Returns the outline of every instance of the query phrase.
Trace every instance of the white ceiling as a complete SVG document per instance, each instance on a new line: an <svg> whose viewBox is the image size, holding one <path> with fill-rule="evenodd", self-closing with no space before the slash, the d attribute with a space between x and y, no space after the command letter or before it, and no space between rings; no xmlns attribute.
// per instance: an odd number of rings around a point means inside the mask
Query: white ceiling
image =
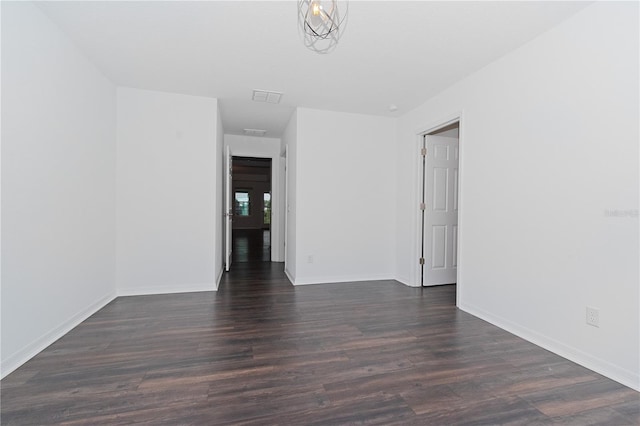
<svg viewBox="0 0 640 426"><path fill-rule="evenodd" d="M244 128L267 129L267 137L279 137L296 106L388 116L401 115L454 83L537 36L587 5L583 2L443 2L421 1L350 1L348 26L336 50L325 56L305 49L297 32L297 1L214 1L38 2L40 7L115 84L124 86L219 98L225 133L241 134ZM275 105L250 101L253 88L284 92L281 104ZM397 112L389 112L389 104L397 104Z"/></svg>

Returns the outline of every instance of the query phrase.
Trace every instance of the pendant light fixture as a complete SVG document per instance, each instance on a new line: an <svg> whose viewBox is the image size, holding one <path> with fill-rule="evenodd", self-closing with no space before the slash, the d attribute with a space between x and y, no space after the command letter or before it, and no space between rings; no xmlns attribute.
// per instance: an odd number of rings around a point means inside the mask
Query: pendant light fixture
<svg viewBox="0 0 640 426"><path fill-rule="evenodd" d="M305 46L311 50L323 54L331 52L336 46L346 27L348 10L348 0L299 0L298 7L298 21L299 27Z"/></svg>

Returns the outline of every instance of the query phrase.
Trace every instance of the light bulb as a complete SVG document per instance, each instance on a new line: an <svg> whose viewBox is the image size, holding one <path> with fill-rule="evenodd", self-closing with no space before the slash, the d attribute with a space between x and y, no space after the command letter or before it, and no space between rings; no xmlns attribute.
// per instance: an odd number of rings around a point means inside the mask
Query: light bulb
<svg viewBox="0 0 640 426"><path fill-rule="evenodd" d="M312 14L315 16L321 15L320 14L322 7L321 5L314 1L311 6L312 8Z"/></svg>

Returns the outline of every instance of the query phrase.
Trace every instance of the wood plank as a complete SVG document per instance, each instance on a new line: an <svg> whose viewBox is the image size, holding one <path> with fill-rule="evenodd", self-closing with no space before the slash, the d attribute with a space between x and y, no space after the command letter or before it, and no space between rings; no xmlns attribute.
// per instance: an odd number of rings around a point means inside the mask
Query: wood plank
<svg viewBox="0 0 640 426"><path fill-rule="evenodd" d="M100 424L232 424L237 425L292 424L431 424L640 424L640 402L638 393L456 309L455 286L415 289L390 281L384 281L292 287L284 275L282 264L248 262L234 265L224 277L219 293L210 292L118 298L0 382L2 425L47 424L91 425Z"/></svg>

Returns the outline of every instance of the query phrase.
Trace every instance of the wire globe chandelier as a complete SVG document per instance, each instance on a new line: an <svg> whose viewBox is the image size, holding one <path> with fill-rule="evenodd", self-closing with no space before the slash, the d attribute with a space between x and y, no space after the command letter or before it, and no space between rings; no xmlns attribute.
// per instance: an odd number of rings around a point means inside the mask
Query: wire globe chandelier
<svg viewBox="0 0 640 426"><path fill-rule="evenodd" d="M330 52L335 49L346 27L348 11L348 0L299 0L298 7L298 17L299 31L303 39L305 46L316 53L325 54Z"/></svg>

